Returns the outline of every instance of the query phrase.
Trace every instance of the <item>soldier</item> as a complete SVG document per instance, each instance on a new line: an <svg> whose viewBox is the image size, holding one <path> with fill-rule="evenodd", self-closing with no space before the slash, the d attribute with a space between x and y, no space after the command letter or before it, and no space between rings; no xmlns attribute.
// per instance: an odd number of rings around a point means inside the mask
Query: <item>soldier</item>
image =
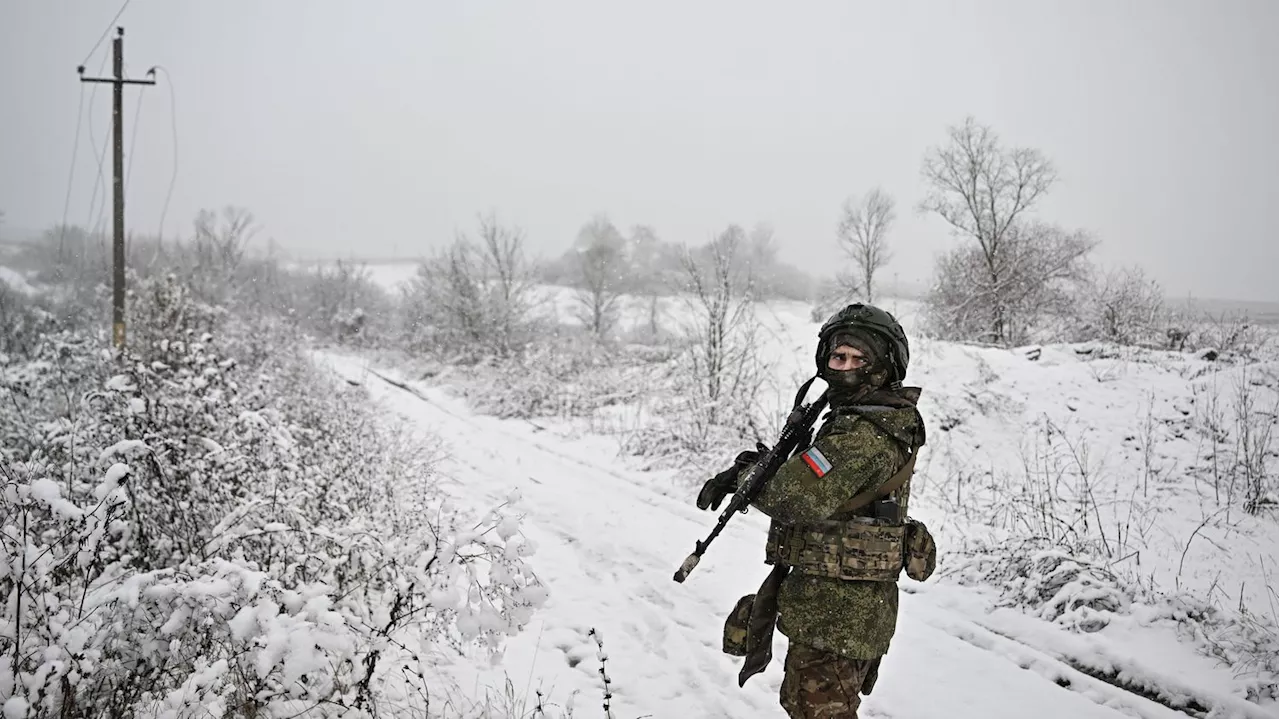
<svg viewBox="0 0 1280 719"><path fill-rule="evenodd" d="M906 516L916 452L925 442L924 422L915 406L921 389L902 386L910 354L904 330L890 313L869 305L853 304L836 313L821 327L816 355L818 375L828 383L829 410L811 445L803 446L771 478L752 504L771 518L765 560L775 568L757 593L742 598L726 623L725 652L748 658L739 683L768 666L773 622L789 640L779 701L790 718L856 719L861 694L870 694L895 631L898 607L897 577L905 565L908 575L921 581L933 571L934 547L926 528ZM698 507L715 509L737 486L739 472L754 463L759 451L739 454L734 467L707 481L697 499Z"/></svg>

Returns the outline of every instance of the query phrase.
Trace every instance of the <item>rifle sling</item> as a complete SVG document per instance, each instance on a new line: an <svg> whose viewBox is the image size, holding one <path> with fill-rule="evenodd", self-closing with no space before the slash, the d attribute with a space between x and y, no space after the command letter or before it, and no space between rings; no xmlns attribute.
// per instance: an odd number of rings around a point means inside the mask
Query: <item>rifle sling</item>
<svg viewBox="0 0 1280 719"><path fill-rule="evenodd" d="M890 495L904 485L912 475L919 449L913 449L907 462L899 471L883 484L877 487L860 492L838 508L833 514L847 513L861 508L882 497Z"/></svg>

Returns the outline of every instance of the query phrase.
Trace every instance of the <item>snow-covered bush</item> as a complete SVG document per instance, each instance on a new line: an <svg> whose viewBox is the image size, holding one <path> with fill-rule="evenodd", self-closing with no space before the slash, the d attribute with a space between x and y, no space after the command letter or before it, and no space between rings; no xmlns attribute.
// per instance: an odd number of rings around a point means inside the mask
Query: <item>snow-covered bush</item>
<svg viewBox="0 0 1280 719"><path fill-rule="evenodd" d="M605 406L634 402L646 397L660 385L666 367L662 364L671 354L651 347L604 342L583 331L562 328L532 341L519 356L478 364L459 383L462 393L478 411L505 418L553 417L557 418L584 417Z"/></svg>
<svg viewBox="0 0 1280 719"><path fill-rule="evenodd" d="M263 318L227 323L224 311L193 299L182 281L140 283L131 324L135 341L125 353L110 352L103 333L70 328L48 333L29 356L0 357L0 434L4 439L4 502L0 504L0 596L7 605L0 624L0 701L12 715L193 715L291 716L305 709L323 715L413 700L397 691L404 669L420 675L435 646L500 648L502 637L519 631L546 596L526 560L533 547L520 535L518 514L507 504L478 519L458 516L434 492L428 456L414 454L353 394L313 369L281 326Z"/></svg>
<svg viewBox="0 0 1280 719"><path fill-rule="evenodd" d="M1206 446L1188 471L1206 485L1211 486L1214 503L1224 507L1241 506L1251 514L1275 509L1280 491L1280 439L1277 435L1277 424L1280 417L1280 384L1275 363L1256 363L1222 369L1216 367L1193 380L1194 408L1190 426L1201 435L1201 443Z"/></svg>
<svg viewBox="0 0 1280 719"><path fill-rule="evenodd" d="M1175 310L1169 322L1178 338L1178 349L1191 352L1213 351L1215 355L1237 356L1249 361L1275 361L1277 354L1277 330L1274 322L1268 325L1252 319L1246 314L1233 314L1221 313L1216 316L1205 314L1197 315L1187 310Z"/></svg>
<svg viewBox="0 0 1280 719"><path fill-rule="evenodd" d="M493 354L507 356L522 349L531 336L530 313L532 307L533 269L524 254L524 235L520 229L501 226L494 217L480 217L478 241L462 235L448 248L422 264L403 292L403 340L410 349L433 354L448 361L474 362Z"/></svg>
<svg viewBox="0 0 1280 719"><path fill-rule="evenodd" d="M1150 279L1139 266L1103 269L1083 263L1077 282L1066 287L1066 292L1057 297L1055 302L1042 308L1033 327L1029 327L1024 340L1045 343L1078 342L1097 342L1124 347L1142 347L1152 349L1178 349L1170 346L1170 314L1165 307L1163 291L1159 283Z"/></svg>
<svg viewBox="0 0 1280 719"><path fill-rule="evenodd" d="M29 354L38 342L40 337L51 325L52 315L48 310L40 306L22 293L12 288L0 278L0 354Z"/></svg>
<svg viewBox="0 0 1280 719"><path fill-rule="evenodd" d="M0 640L0 702L17 697L34 708L34 715L93 716L148 712L158 716L188 716L197 706L213 715L291 715L305 708L336 715L345 707L367 707L386 698L378 676L406 666L420 674L422 653L433 644L500 646L501 638L520 630L546 595L523 560L531 548L519 538L517 517L501 510L464 529L434 500L406 496L379 509L387 514L331 528L303 524L296 512L287 524L265 499L252 500L230 512L214 531L203 556L161 568L144 568L128 551L139 525L129 521L130 465L115 462L80 503L67 499L61 486L32 463L4 468L3 550L0 554L0 588L7 605Z"/></svg>
<svg viewBox="0 0 1280 719"><path fill-rule="evenodd" d="M1121 581L1103 565L1073 556L1042 541L1030 540L1023 542L1013 551L984 547L964 554L942 572L963 584L981 584L998 587L1002 593L1002 605L1027 609L1034 615L1079 631L1093 632L1107 625L1109 614L1126 612L1133 601Z"/></svg>
<svg viewBox="0 0 1280 719"><path fill-rule="evenodd" d="M960 584L995 587L1000 593L999 606L1015 607L1073 631L1097 632L1120 616L1131 616L1145 624L1169 622L1202 653L1232 668L1245 687L1248 701L1277 698L1277 677L1280 649L1275 622L1261 618L1244 609L1220 609L1185 592L1162 592L1118 575L1102 562L1070 554L1036 539L992 545L980 542L952 554L940 567L940 575Z"/></svg>
<svg viewBox="0 0 1280 719"><path fill-rule="evenodd" d="M677 359L675 380L677 396L685 401L679 412L687 422L679 436L687 441L703 443L724 432L746 438L751 435L757 422L757 407L761 388L770 369L760 351L760 323L756 313L755 268L741 256L748 254L744 232L736 226L731 226L704 247L684 251L682 257L685 318L680 324L684 349Z"/></svg>

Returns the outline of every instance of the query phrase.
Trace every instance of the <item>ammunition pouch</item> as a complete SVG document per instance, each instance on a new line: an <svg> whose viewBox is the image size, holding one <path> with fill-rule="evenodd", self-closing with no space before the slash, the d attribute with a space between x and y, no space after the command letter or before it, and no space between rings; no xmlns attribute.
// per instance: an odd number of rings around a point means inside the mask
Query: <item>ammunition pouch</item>
<svg viewBox="0 0 1280 719"><path fill-rule="evenodd" d="M732 656L741 657L747 656L750 647L747 640L750 617L753 603L756 595L752 593L741 597L726 619L723 633L722 648L723 652Z"/></svg>
<svg viewBox="0 0 1280 719"><path fill-rule="evenodd" d="M923 582L931 576L936 567L936 544L934 539L925 524L909 517L906 521L904 536L904 566L907 576L916 581Z"/></svg>
<svg viewBox="0 0 1280 719"><path fill-rule="evenodd" d="M904 541L905 525L868 518L859 517L843 521L830 520L793 525L771 524L766 547L766 564L785 563L803 574L849 581L895 582L904 566Z"/></svg>
<svg viewBox="0 0 1280 719"><path fill-rule="evenodd" d="M771 522L766 548L766 564L783 563L806 575L850 581L895 582L905 568L908 577L916 581L926 581L936 568L936 544L924 523L909 517L903 524L867 517L856 517L845 521L832 520L792 525Z"/></svg>

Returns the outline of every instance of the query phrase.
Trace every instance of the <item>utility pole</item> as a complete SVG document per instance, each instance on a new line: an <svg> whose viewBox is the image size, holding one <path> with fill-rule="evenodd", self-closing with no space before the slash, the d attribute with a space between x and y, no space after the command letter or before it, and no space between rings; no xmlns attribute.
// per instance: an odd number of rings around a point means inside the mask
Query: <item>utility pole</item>
<svg viewBox="0 0 1280 719"><path fill-rule="evenodd" d="M113 216L113 344L118 350L125 347L125 295L124 186L123 178L124 164L123 117L123 88L125 84L154 85L154 68L146 73L152 79L132 80L124 78L123 67L123 27L117 27L117 35L113 40L113 78L84 78L85 67L81 65L77 69L82 82L109 83L113 85L113 169L114 209Z"/></svg>

